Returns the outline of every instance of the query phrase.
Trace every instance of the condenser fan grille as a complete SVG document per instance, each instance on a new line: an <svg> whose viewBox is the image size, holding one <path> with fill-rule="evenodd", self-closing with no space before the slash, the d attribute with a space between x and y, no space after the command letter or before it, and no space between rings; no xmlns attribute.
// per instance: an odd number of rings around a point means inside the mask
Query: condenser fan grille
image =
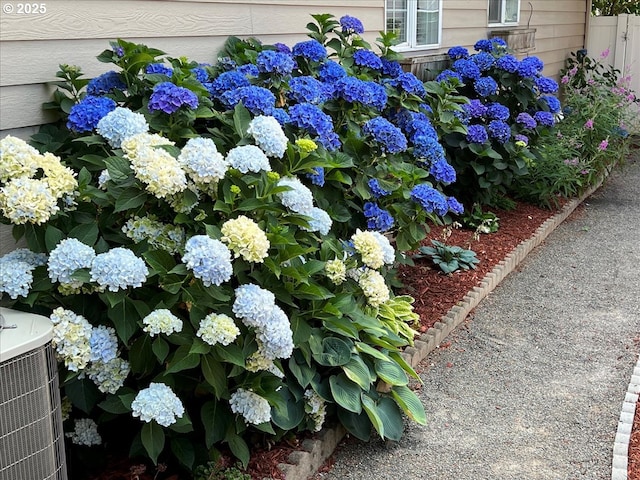
<svg viewBox="0 0 640 480"><path fill-rule="evenodd" d="M22 354L0 364L0 480L66 480L66 472L57 367L51 342Z"/></svg>

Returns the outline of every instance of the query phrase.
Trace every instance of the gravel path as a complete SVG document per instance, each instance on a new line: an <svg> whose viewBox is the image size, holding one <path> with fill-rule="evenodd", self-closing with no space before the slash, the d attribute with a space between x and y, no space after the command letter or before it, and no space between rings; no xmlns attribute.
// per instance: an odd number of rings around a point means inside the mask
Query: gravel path
<svg viewBox="0 0 640 480"><path fill-rule="evenodd" d="M347 440L335 453L336 462L331 472L315 476L319 479L401 479L480 480L489 479L600 480L610 478L613 443L624 395L640 346L640 162L634 162L619 170L537 249L479 306L471 319L444 341L450 345L432 352L419 367L424 384L419 392L428 416L428 426L406 425L405 437L399 443L376 441L366 444Z"/></svg>

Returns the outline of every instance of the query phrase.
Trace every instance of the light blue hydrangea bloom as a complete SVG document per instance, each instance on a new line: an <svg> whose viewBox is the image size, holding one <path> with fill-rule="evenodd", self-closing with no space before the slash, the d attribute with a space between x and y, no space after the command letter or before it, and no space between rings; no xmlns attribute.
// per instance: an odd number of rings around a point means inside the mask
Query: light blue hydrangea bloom
<svg viewBox="0 0 640 480"><path fill-rule="evenodd" d="M260 346L259 350L264 357L270 360L278 358L289 358L292 354L294 346L293 341L293 335L288 317L280 307L274 305L270 317L262 328L260 328L256 335Z"/></svg>
<svg viewBox="0 0 640 480"><path fill-rule="evenodd" d="M233 413L241 414L246 422L251 424L258 425L267 422L271 420L271 408L267 400L251 391L240 388L232 394L229 402Z"/></svg>
<svg viewBox="0 0 640 480"><path fill-rule="evenodd" d="M133 417L138 417L143 421L148 422L155 421L160 425L167 427L176 422L177 418L181 418L184 414L185 410L182 403L169 386L162 383L151 383L148 388L139 391L131 405Z"/></svg>
<svg viewBox="0 0 640 480"><path fill-rule="evenodd" d="M383 252L383 262L388 265L393 264L395 260L395 251L388 238L384 235L377 231L372 231L381 248Z"/></svg>
<svg viewBox="0 0 640 480"><path fill-rule="evenodd" d="M266 155L271 157L282 158L287 148L288 140L279 122L273 116L256 116L250 123L247 131L254 139L257 145L263 150Z"/></svg>
<svg viewBox="0 0 640 480"><path fill-rule="evenodd" d="M115 358L117 354L118 344L116 334L113 328L102 325L92 329L91 336L89 341L90 349L90 361L95 363L99 361L105 363Z"/></svg>
<svg viewBox="0 0 640 480"><path fill-rule="evenodd" d="M182 331L183 322L168 309L157 309L146 316L142 321L145 326L143 330L153 336L159 335L161 332L169 336L173 333Z"/></svg>
<svg viewBox="0 0 640 480"><path fill-rule="evenodd" d="M101 118L97 125L96 129L97 133L106 139L113 148L120 148L123 140L136 134L148 132L149 128L144 115L134 112L127 108L122 107L118 107Z"/></svg>
<svg viewBox="0 0 640 480"><path fill-rule="evenodd" d="M135 254L126 248L119 247L111 249L107 252L97 255L93 262L90 272L90 281L98 283L101 287L106 287L113 292L130 287L136 288L142 286L149 272L143 260L135 256Z"/></svg>
<svg viewBox="0 0 640 480"><path fill-rule="evenodd" d="M110 175L107 169L105 169L101 171L101 172L98 179L98 187L101 189L106 189L106 185L111 179Z"/></svg>
<svg viewBox="0 0 640 480"><path fill-rule="evenodd" d="M197 137L189 140L183 148L180 155L178 157L178 161L184 169L195 182L202 183L207 183L216 182L224 178L228 168L228 164L225 160L222 154L219 153L215 144L211 139L207 138Z"/></svg>
<svg viewBox="0 0 640 480"><path fill-rule="evenodd" d="M282 205L294 212L305 215L310 215L313 208L313 196L311 191L296 177L283 177L278 181L278 186L285 186L291 189L278 194Z"/></svg>
<svg viewBox="0 0 640 480"><path fill-rule="evenodd" d="M182 258L188 269L192 270L195 277L201 279L204 285L208 287L214 284L218 286L230 279L233 271L231 260L231 253L229 249L225 244L218 240L213 239L205 235L197 235L192 237L186 242L185 249L185 254Z"/></svg>
<svg viewBox="0 0 640 480"><path fill-rule="evenodd" d="M68 238L61 241L50 254L48 262L48 270L50 279L54 282L58 281L63 284L70 284L79 286L83 283L77 281L72 278L73 273L77 270L90 267L96 255L94 249L74 238Z"/></svg>
<svg viewBox="0 0 640 480"><path fill-rule="evenodd" d="M242 173L266 171L271 171L271 167L268 158L260 148L254 145L246 145L233 148L228 152L226 160L231 167L237 169Z"/></svg>
<svg viewBox="0 0 640 480"><path fill-rule="evenodd" d="M71 439L72 443L76 445L90 446L99 445L103 442L97 430L97 425L94 420L87 418L81 419L75 420L74 425L74 430L65 434L66 437Z"/></svg>
<svg viewBox="0 0 640 480"><path fill-rule="evenodd" d="M26 262L13 259L7 259L5 256L0 259L0 294L5 293L12 299L16 299L20 296L26 297L30 290L33 280L33 276L32 271L34 267Z"/></svg>
<svg viewBox="0 0 640 480"><path fill-rule="evenodd" d="M130 371L130 367L128 362L118 357L116 357L105 363L101 362L93 362L78 376L83 379L85 375L91 379L101 392L106 393L115 394L123 385Z"/></svg>
<svg viewBox="0 0 640 480"><path fill-rule="evenodd" d="M327 212L317 207L313 207L309 214L309 228L302 227L305 231L317 232L324 236L328 234L331 228L332 224L332 220Z"/></svg>
<svg viewBox="0 0 640 480"><path fill-rule="evenodd" d="M246 326L261 328L271 317L271 311L275 306L275 296L270 292L254 284L244 284L234 290L236 298L233 305L232 310L235 315L242 320Z"/></svg>
<svg viewBox="0 0 640 480"><path fill-rule="evenodd" d="M8 261L20 261L24 262L28 264L33 268L47 264L47 255L43 253L37 253L30 250L26 248L19 248L8 253L3 256L1 260Z"/></svg>

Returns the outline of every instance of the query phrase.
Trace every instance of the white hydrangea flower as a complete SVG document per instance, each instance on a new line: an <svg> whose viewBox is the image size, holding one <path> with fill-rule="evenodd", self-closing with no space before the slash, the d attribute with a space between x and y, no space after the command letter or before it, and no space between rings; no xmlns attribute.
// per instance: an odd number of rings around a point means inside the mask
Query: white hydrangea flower
<svg viewBox="0 0 640 480"><path fill-rule="evenodd" d="M185 410L182 403L169 386L162 383L151 383L148 388L139 391L131 405L133 417L138 417L143 421L148 422L155 421L160 425L167 427L171 425L184 415Z"/></svg>
<svg viewBox="0 0 640 480"><path fill-rule="evenodd" d="M395 259L395 250L386 236L377 231L371 231L376 238L383 252L383 260L384 264L389 265L394 263Z"/></svg>
<svg viewBox="0 0 640 480"><path fill-rule="evenodd" d="M311 211L308 214L310 218L309 223L309 228L303 227L302 226L303 230L314 232L318 232L320 235L324 236L328 234L331 228L332 224L332 219L326 211L321 209L317 207L312 207Z"/></svg>
<svg viewBox="0 0 640 480"><path fill-rule="evenodd" d="M231 317L224 314L217 314L211 313L202 319L196 335L201 338L207 343L211 345L219 344L226 346L233 342L240 334L240 331Z"/></svg>
<svg viewBox="0 0 640 480"><path fill-rule="evenodd" d="M373 307L377 307L390 299L389 289L382 275L378 271L370 269L366 269L359 277L358 282L364 293L367 298L368 303Z"/></svg>
<svg viewBox="0 0 640 480"><path fill-rule="evenodd" d="M66 433L66 437L70 438L73 443L77 445L88 446L100 445L103 442L97 430L97 425L94 420L87 418L81 419L75 420L74 425L74 431Z"/></svg>
<svg viewBox="0 0 640 480"><path fill-rule="evenodd" d="M255 117L250 123L246 132L252 136L259 147L264 151L267 156L273 157L282 158L287 148L288 140L279 122L273 116L264 116L260 115Z"/></svg>
<svg viewBox="0 0 640 480"><path fill-rule="evenodd" d="M235 147L228 152L226 159L229 166L236 169L242 173L266 171L271 171L271 167L268 158L260 148L254 145L244 145L242 146Z"/></svg>
<svg viewBox="0 0 640 480"><path fill-rule="evenodd" d="M307 215L311 214L313 207L313 196L311 190L307 187L296 177L283 177L278 182L278 186L285 186L291 189L278 194L282 205L296 213Z"/></svg>
<svg viewBox="0 0 640 480"><path fill-rule="evenodd" d="M314 427L313 431L317 432L321 430L326 416L326 407L325 402L314 390L309 389L304 392L305 404L305 411L311 418L314 424Z"/></svg>
<svg viewBox="0 0 640 480"><path fill-rule="evenodd" d="M118 107L102 118L98 123L96 129L97 133L105 138L113 148L120 148L123 141L124 140L135 135L148 132L149 128L144 114L136 113L127 108L122 107Z"/></svg>
<svg viewBox="0 0 640 480"><path fill-rule="evenodd" d="M163 332L166 335L170 335L173 333L182 331L183 326L183 322L168 309L157 309L146 316L142 321L145 326L144 326L143 330L152 336L156 336Z"/></svg>
<svg viewBox="0 0 640 480"><path fill-rule="evenodd" d="M263 371L267 371L280 378L284 378L284 374L276 365L273 360L265 357L262 353L260 347L259 350L255 352L247 358L246 363L246 367L247 371L254 372Z"/></svg>
<svg viewBox="0 0 640 480"><path fill-rule="evenodd" d="M215 144L212 139L199 137L190 139L182 149L181 153L178 157L178 161L193 180L197 183L207 183L216 182L224 178L229 166L223 155L219 153Z"/></svg>
<svg viewBox="0 0 640 480"><path fill-rule="evenodd" d="M294 346L293 341L293 334L291 329L290 322L285 312L279 306L274 306L271 311L269 317L264 324L256 331L256 337L260 346L260 351L262 355L268 359L283 358L289 358L292 354Z"/></svg>
<svg viewBox="0 0 640 480"><path fill-rule="evenodd" d="M251 391L240 388L232 394L229 402L233 413L240 414L244 417L245 422L256 425L271 421L271 408L267 400Z"/></svg>
<svg viewBox="0 0 640 480"><path fill-rule="evenodd" d="M78 371L85 368L89 362L91 357L91 352L90 341L93 330L92 325L83 317L61 307L57 307L52 313L50 318L54 325L52 342L58 357L63 360L67 368L71 371Z"/></svg>
<svg viewBox="0 0 640 480"><path fill-rule="evenodd" d="M384 251L374 233L370 231L362 231L358 229L351 239L353 242L355 250L359 253L364 264L373 269L378 269L384 265Z"/></svg>

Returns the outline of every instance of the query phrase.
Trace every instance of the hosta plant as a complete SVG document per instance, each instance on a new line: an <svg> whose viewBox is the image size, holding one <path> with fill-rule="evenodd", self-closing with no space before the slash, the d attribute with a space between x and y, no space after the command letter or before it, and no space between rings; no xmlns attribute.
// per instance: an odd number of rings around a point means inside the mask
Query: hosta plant
<svg viewBox="0 0 640 480"><path fill-rule="evenodd" d="M419 253L415 255L415 258L421 258L427 256L432 260L435 265L441 269L444 273L449 274L461 269L464 270L475 269L479 261L475 253L471 250L456 246L447 245L437 240L431 240L433 247L423 246L418 249Z"/></svg>

